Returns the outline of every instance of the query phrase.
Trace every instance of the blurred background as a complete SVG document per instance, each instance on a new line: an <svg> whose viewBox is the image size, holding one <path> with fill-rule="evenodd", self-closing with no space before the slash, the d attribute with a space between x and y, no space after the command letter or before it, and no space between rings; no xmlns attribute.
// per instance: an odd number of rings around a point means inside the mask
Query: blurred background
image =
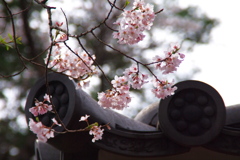
<svg viewBox="0 0 240 160"><path fill-rule="evenodd" d="M174 78L176 82L188 79L193 79L205 82L217 89L224 99L226 106L239 103L238 92L240 88L238 84L240 78L238 69L240 64L238 61L240 59L238 46L240 33L239 11L238 7L240 2L236 0L231 0L227 3L224 1L210 0L205 2L196 0L145 0L146 3L154 4L155 12L163 8L164 11L158 14L151 30L145 33L146 37L143 41L138 44L130 46L122 45L117 44L116 40L112 38L112 31L105 27L101 27L94 32L99 38L135 58L144 62L148 62L147 59L163 53L168 47L169 43L174 42L182 43L182 47L180 51L186 55L184 62L180 66L178 72L167 76L171 79ZM44 69L32 64L27 63L27 69L20 75L13 77L0 79L0 160L33 160L35 135L28 130L24 114L24 108L26 99L29 89L33 86L37 79L44 75ZM49 46L47 14L40 6L30 0L6 0L12 12L17 13L23 10L26 10L14 16L16 27L17 35L22 37L22 44L19 45L21 53L28 58L32 58L43 52ZM62 0L49 0L48 5L57 7L52 14L54 22L66 22L61 8L67 16L69 24L69 30L71 34L78 34L88 30L95 26L105 18L110 6L106 0ZM91 36L88 35L81 38L89 52L96 55L96 59L111 80L117 73L120 77L123 71L130 66L132 62L104 46ZM154 102L160 100L153 97L151 90L151 85L146 85L144 89L140 91L132 90L132 101L129 108L120 112L125 115L132 118L143 108ZM18 57L13 49L6 50L5 46L0 45L0 74L5 75L10 75L15 73L22 68L20 61ZM87 91L93 98L97 99L97 92L103 91L110 88L108 84L102 75L93 78ZM8 13L1 0L0 5L0 32L2 37L7 37L8 32L12 34L10 18L6 17ZM114 10L110 18L107 23L114 28L112 24L121 12ZM67 43L74 48L79 47L74 40L69 40ZM35 60L43 65L43 59L46 55L46 53ZM126 1L118 1L117 6L123 6ZM154 73L160 77L161 73ZM141 72L145 72L144 67Z"/></svg>

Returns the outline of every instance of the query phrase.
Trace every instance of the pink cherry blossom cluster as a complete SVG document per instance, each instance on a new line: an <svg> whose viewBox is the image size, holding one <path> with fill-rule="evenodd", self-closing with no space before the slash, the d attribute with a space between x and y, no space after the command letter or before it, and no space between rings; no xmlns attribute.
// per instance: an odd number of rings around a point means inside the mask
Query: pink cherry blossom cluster
<svg viewBox="0 0 240 160"><path fill-rule="evenodd" d="M111 83L113 87L111 90L107 90L105 94L104 92L98 93L98 100L99 98L98 104L103 107L105 108L109 108L121 110L124 108L128 107L128 105L131 101L130 92L129 93L130 87L131 86L135 89L141 89L143 85L143 84L147 83L146 78L147 80L148 76L149 75L140 73L139 69L138 69L137 65L132 65L131 67L126 69L124 72L124 76L118 77L119 76L115 76L114 80L111 81Z"/></svg>
<svg viewBox="0 0 240 160"><path fill-rule="evenodd" d="M94 135L93 136L92 142L95 142L97 140L101 140L102 138L103 133L104 129L100 129L102 128L102 126L98 126L98 123L93 123L95 124L91 126L89 133L90 135ZM90 115L84 115L86 116L82 116L79 121L86 121L89 127L88 121L88 117L89 119Z"/></svg>
<svg viewBox="0 0 240 160"><path fill-rule="evenodd" d="M54 136L54 131L50 128L45 126L40 122L35 122L31 117L29 120L29 125L30 129L33 133L37 134L38 140L45 142L47 142L47 139L55 137Z"/></svg>
<svg viewBox="0 0 240 160"><path fill-rule="evenodd" d="M113 34L113 38L118 39L118 43L123 44L129 44L131 45L137 43L142 40L146 36L142 33L146 30L150 30L151 27L155 18L155 14L153 9L153 5L147 4L145 5L144 1L142 0L136 0L133 4L133 9L131 10L126 10L122 13L120 18L113 24L115 24L119 26L118 32L114 32Z"/></svg>
<svg viewBox="0 0 240 160"><path fill-rule="evenodd" d="M41 122L35 122L31 117L29 120L29 125L30 129L33 133L37 134L38 140L45 142L48 140L46 139L52 138L54 137L54 133L52 129L43 125ZM48 112L48 111L52 111L52 105L50 105L50 96L46 94L45 94L43 98L43 101L41 102L36 99L35 102L35 106L30 108L29 110L36 118L38 115L42 115ZM53 121L53 125L61 125L56 121L57 120L53 118L52 121Z"/></svg>
<svg viewBox="0 0 240 160"><path fill-rule="evenodd" d="M128 104L131 100L129 89L130 89L129 85L127 82L127 78L123 76L121 77L115 76L115 79L111 81L113 88L104 92L98 93L98 100L99 98L98 104L103 107L105 108L109 108L121 110L126 107L128 106Z"/></svg>
<svg viewBox="0 0 240 160"><path fill-rule="evenodd" d="M50 103L50 99L49 95L45 94L43 98L44 98L43 102L39 102L36 98L35 102L35 106L29 109L29 110L35 117L39 115L43 115L43 114L47 113L47 112L52 110L52 105L48 104Z"/></svg>
<svg viewBox="0 0 240 160"><path fill-rule="evenodd" d="M155 68L158 70L163 71L163 74L166 74L171 73L177 70L177 68L183 60L185 56L184 54L180 53L178 53L178 51L180 48L179 46L175 44L171 44L169 50L167 51L165 51L165 53L164 57L162 57L158 56L158 55L153 58L153 61L157 63L155 63Z"/></svg>
<svg viewBox="0 0 240 160"><path fill-rule="evenodd" d="M104 129L101 129L101 126L93 126L89 132L89 134L94 136L92 140L92 142L95 142L97 140L101 140L102 138L103 133Z"/></svg>
<svg viewBox="0 0 240 160"><path fill-rule="evenodd" d="M89 81L87 81L88 78L97 73L96 67L93 65L95 58L94 54L90 56L85 52L81 50L81 49L73 53L71 52L66 48L57 43L54 48L49 61L48 68L54 69L58 72L63 73L70 77L71 78L79 81L78 85L77 83L78 88L85 87L87 86ZM47 65L49 56L48 54L46 60L45 58L45 62Z"/></svg>
<svg viewBox="0 0 240 160"><path fill-rule="evenodd" d="M147 76L149 75L140 73L139 69L138 69L137 65L133 65L129 68L128 68L123 72L128 81L128 83L133 87L131 88L137 89L141 89L144 84L147 83L149 82L145 80L149 77Z"/></svg>
<svg viewBox="0 0 240 160"><path fill-rule="evenodd" d="M169 82L166 80L160 80L157 79L153 80L153 86L156 88L152 89L152 91L157 98L162 98L162 99L166 98L166 97L174 94L174 92L177 88L175 85L173 88L173 82Z"/></svg>

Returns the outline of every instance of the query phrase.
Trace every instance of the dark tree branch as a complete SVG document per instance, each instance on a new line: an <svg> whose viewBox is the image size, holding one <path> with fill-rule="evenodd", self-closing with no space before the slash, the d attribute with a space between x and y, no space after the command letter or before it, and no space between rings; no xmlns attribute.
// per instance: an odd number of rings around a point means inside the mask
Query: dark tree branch
<svg viewBox="0 0 240 160"><path fill-rule="evenodd" d="M21 70L18 72L12 75L4 76L2 75L0 76L5 78L8 77L12 77L17 75L21 73L27 68L25 64L24 59L18 47L17 41L17 37L16 32L14 20L12 12L9 7L5 0L2 0L4 5L7 10L8 13L10 17L10 19L12 26L13 37L14 47L19 59L20 59L21 62L23 66Z"/></svg>

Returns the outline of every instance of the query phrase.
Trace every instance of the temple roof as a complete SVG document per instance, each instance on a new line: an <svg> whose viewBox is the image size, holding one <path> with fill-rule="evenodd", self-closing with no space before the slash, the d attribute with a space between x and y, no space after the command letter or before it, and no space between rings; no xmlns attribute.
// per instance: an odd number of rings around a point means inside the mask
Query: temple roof
<svg viewBox="0 0 240 160"><path fill-rule="evenodd" d="M48 143L56 148L61 152L69 153L72 152L82 152L86 146L91 148L104 150L112 153L126 156L149 157L168 156L180 154L188 152L195 147L203 147L208 150L213 150L217 152L223 152L227 154L240 156L240 105L230 106L226 107L222 98L218 92L212 87L204 82L196 81L184 81L177 84L178 89L174 95L154 103L145 108L139 112L135 119L131 119L123 115L117 113L109 109L105 109L99 106L97 102L90 96L80 89L76 90L75 83L67 77L60 74L53 73L48 75L49 92L53 97L53 102L56 107L63 122L70 129L77 129L85 126L77 122L79 118L86 114L92 115L89 119L90 123L98 122L100 124L105 124L109 123L112 129L104 131L103 139L91 144L91 137L86 133L76 133L56 134L54 139L49 139ZM40 99L46 91L45 78L41 78L32 88L28 96L25 110L27 119L34 117L28 112L29 108L33 106L35 98ZM43 124L47 125L51 125L51 119L55 115L51 113L38 117ZM62 131L62 127L55 127L56 131Z"/></svg>

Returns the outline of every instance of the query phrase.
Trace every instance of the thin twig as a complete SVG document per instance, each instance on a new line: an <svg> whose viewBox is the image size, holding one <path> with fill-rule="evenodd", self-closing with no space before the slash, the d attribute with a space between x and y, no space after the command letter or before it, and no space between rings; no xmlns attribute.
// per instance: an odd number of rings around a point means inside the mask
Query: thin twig
<svg viewBox="0 0 240 160"><path fill-rule="evenodd" d="M66 34L67 34L68 37L72 37L76 38L84 36L90 33L104 24L106 27L113 31L118 31L114 29L109 26L106 22L109 18L113 10L114 6L114 5L110 5L112 6L111 7L107 15L104 20L94 27L87 31L80 34L76 35L69 34L68 24L66 16L62 9L61 9L65 17L67 25L67 30L65 30L57 26L51 26L52 29L55 29L60 31ZM114 2L115 5L116 2L116 0ZM110 4L112 4L111 1Z"/></svg>
<svg viewBox="0 0 240 160"><path fill-rule="evenodd" d="M13 16L20 14L26 11L27 9L28 11L33 4L32 0L30 4L26 9L25 7L25 9L20 11L16 13L12 13L12 15ZM11 16L0 16L0 18L7 18L11 17ZM4 1L5 0L3 0L3 1Z"/></svg>
<svg viewBox="0 0 240 160"><path fill-rule="evenodd" d="M129 56L126 54L117 49L106 43L97 37L94 33L95 32L91 32L93 35L97 40L113 50L116 51L126 57L134 61L138 64L140 64L146 68L157 80L158 78L157 77L153 72L148 66L148 64L145 64L141 62L130 56Z"/></svg>
<svg viewBox="0 0 240 160"><path fill-rule="evenodd" d="M94 62L99 69L103 75L104 77L110 85L112 85L111 82L107 77L102 69L97 61L91 56L83 45L80 40L80 38L77 38L77 40L79 44L82 48Z"/></svg>
<svg viewBox="0 0 240 160"><path fill-rule="evenodd" d="M66 15L62 8L61 9L61 10L64 15L66 21L66 25L67 29L66 34L68 35L69 31L68 20ZM68 40L68 36L67 37Z"/></svg>
<svg viewBox="0 0 240 160"><path fill-rule="evenodd" d="M12 77L17 75L21 73L27 68L24 61L22 60L24 59L18 47L16 37L17 37L16 34L15 24L14 22L13 15L5 0L3 0L4 6L5 6L10 17L10 20L12 24L13 40L15 50L19 58L20 59L23 66L23 68L18 72L14 74L6 76L2 76L1 74L1 76L6 78L7 77Z"/></svg>
<svg viewBox="0 0 240 160"><path fill-rule="evenodd" d="M42 1L37 0L33 0L44 8L47 9L56 9L56 7L52 7L47 5L46 4L41 2Z"/></svg>
<svg viewBox="0 0 240 160"><path fill-rule="evenodd" d="M121 11L124 11L125 6L124 8L120 8L115 5L116 1L116 0L112 3L110 0L108 0L108 3L115 8Z"/></svg>
<svg viewBox="0 0 240 160"><path fill-rule="evenodd" d="M161 13L161 12L165 9L162 9L156 12L154 13L157 14Z"/></svg>
<svg viewBox="0 0 240 160"><path fill-rule="evenodd" d="M75 55L82 61L87 68L93 72L92 70L86 63L82 58L79 54L78 56L78 53L74 52L66 43L67 42L64 42L65 46ZM90 54L89 55L87 51L84 47L83 51L84 50L92 60L94 60ZM82 45L82 47L83 47L83 46Z"/></svg>

